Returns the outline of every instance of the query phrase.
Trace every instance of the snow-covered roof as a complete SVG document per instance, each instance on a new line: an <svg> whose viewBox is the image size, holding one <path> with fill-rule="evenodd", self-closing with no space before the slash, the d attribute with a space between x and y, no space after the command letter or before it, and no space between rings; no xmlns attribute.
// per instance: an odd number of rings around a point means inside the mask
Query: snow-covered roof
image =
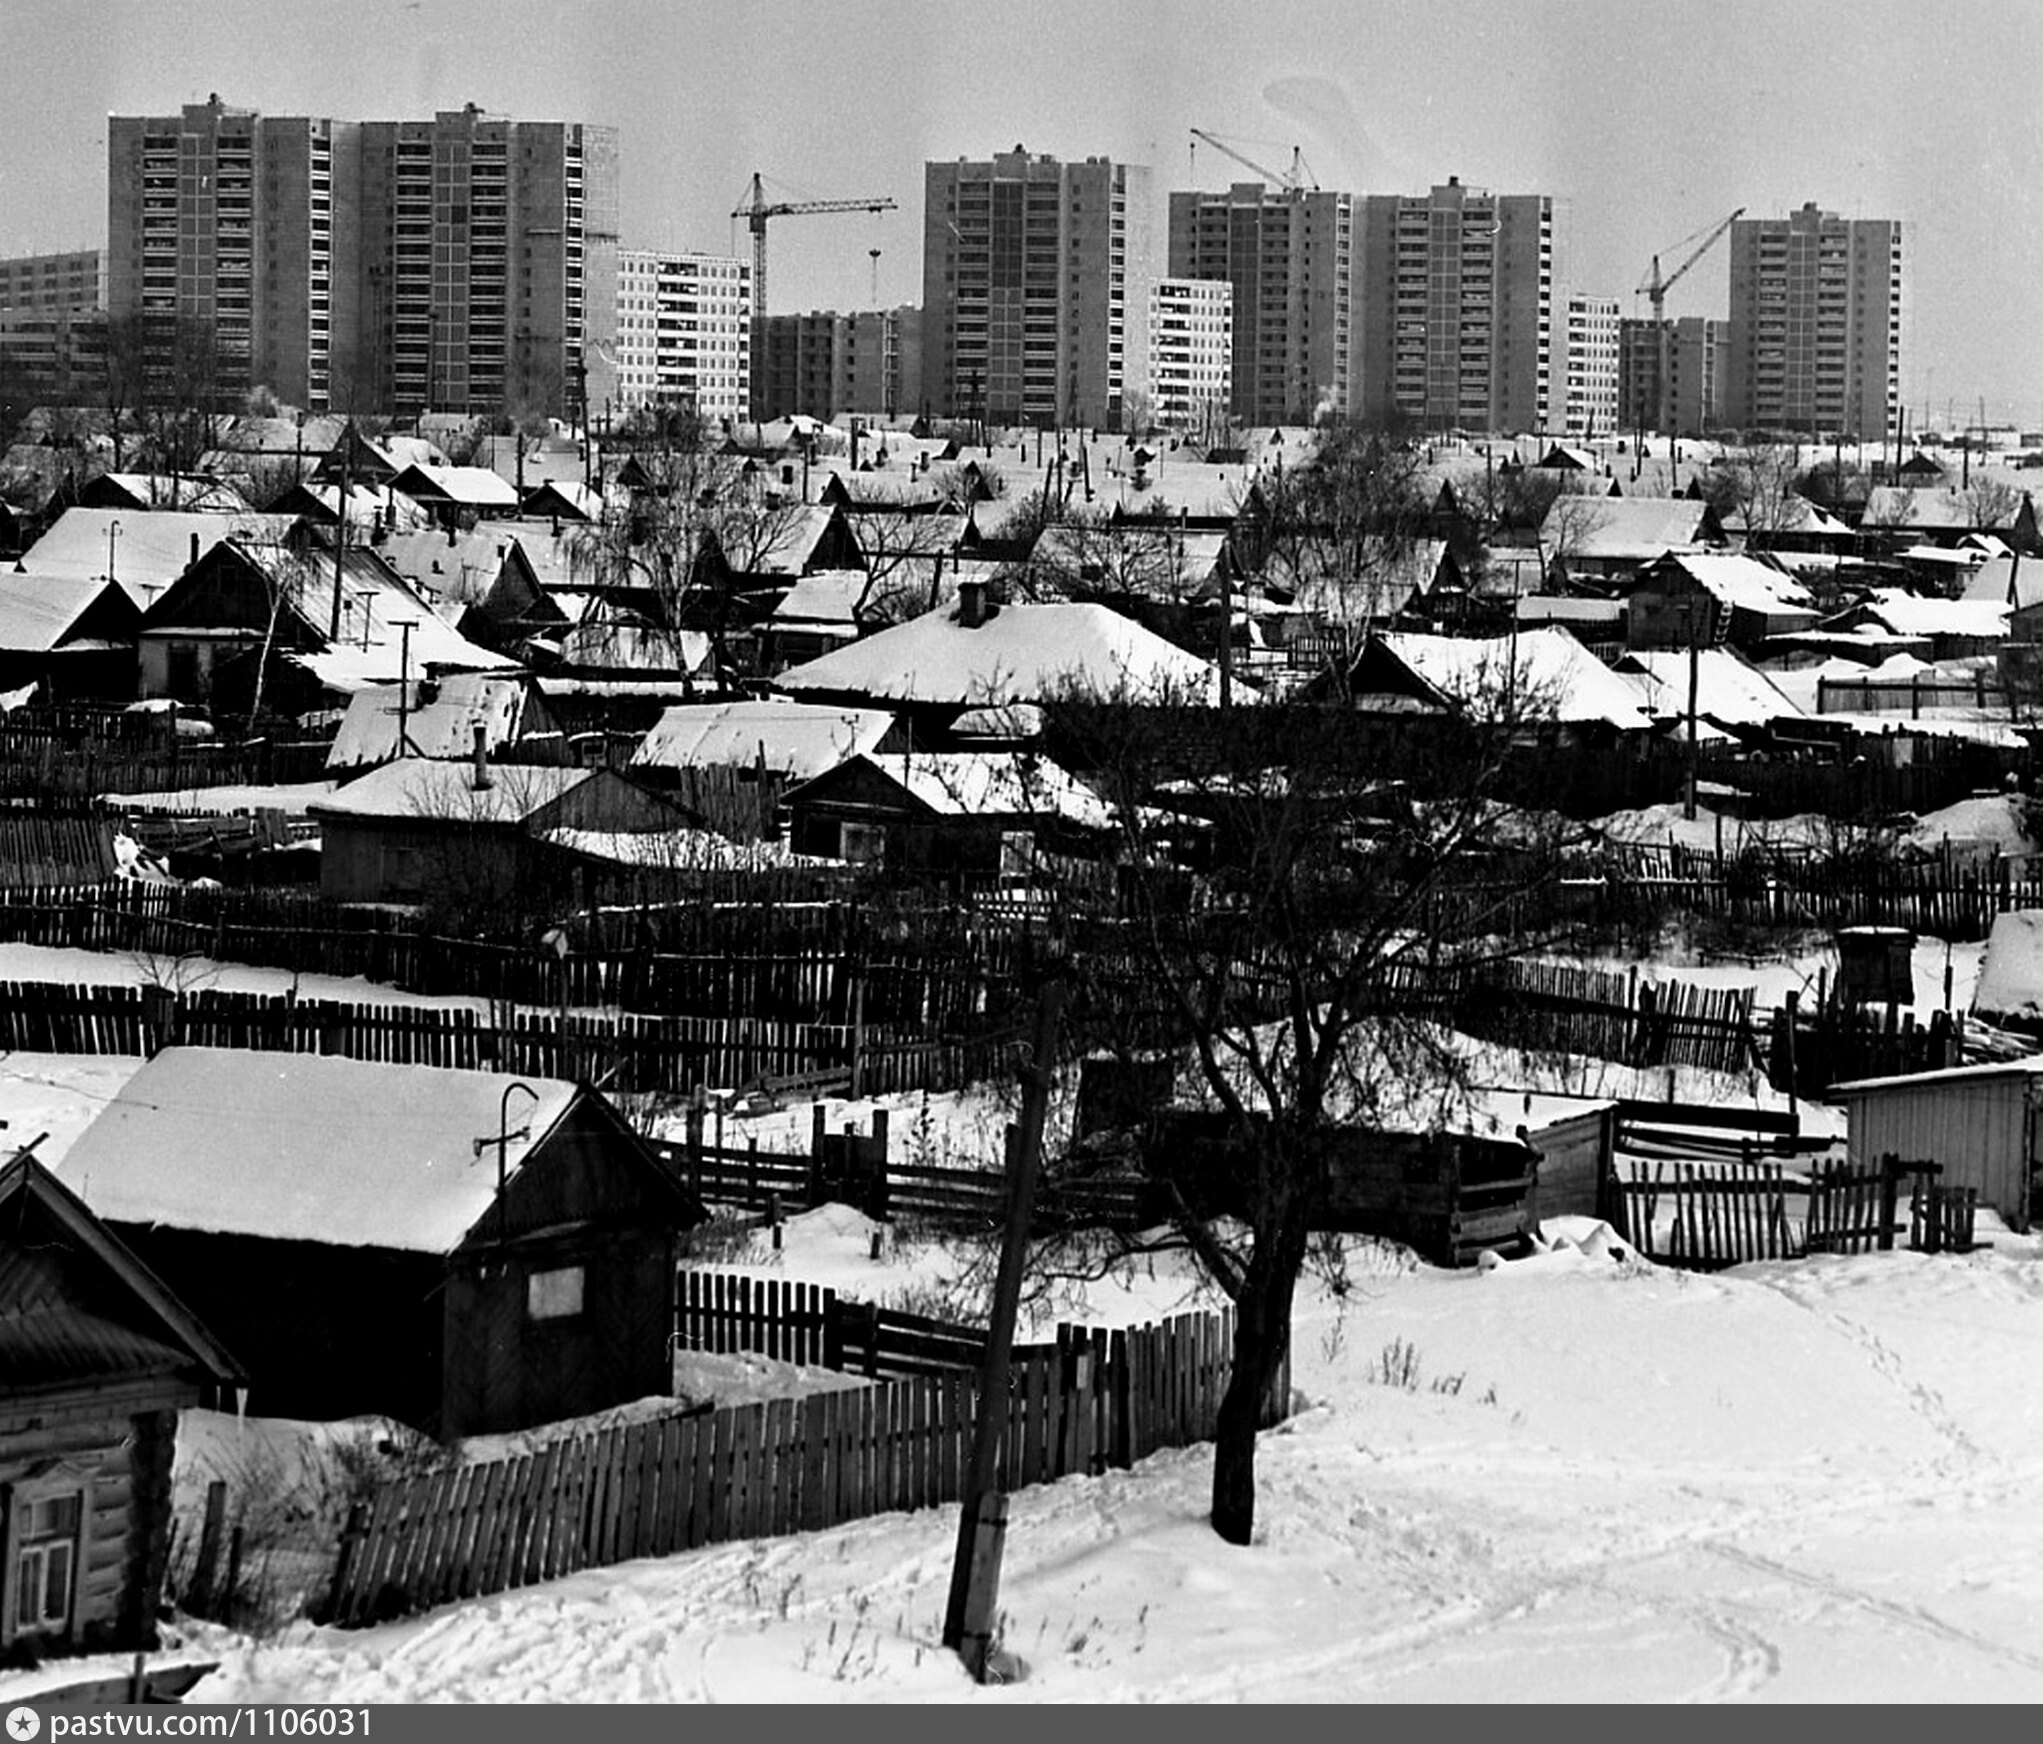
<svg viewBox="0 0 2043 1744"><path fill-rule="evenodd" d="M280 543L297 520L289 515L234 515L173 511L138 512L106 509L73 508L66 511L23 555L24 566L42 575L106 579L109 575L109 527L119 524L111 540L112 575L144 608L194 561L194 539L200 557L230 535L260 543Z"/></svg>
<svg viewBox="0 0 2043 1744"><path fill-rule="evenodd" d="M1550 506L1541 528L1546 543L1563 547L1563 555L1592 560L1646 561L1668 552L1708 543L1710 512L1708 503L1690 498L1611 498L1564 493Z"/></svg>
<svg viewBox="0 0 2043 1744"><path fill-rule="evenodd" d="M498 673L460 672L432 682L413 680L401 722L413 756L447 760L473 754L475 727L483 727L485 747L492 752L516 740L533 681L522 671ZM400 686L375 686L353 693L325 765L335 771L382 762L399 755Z"/></svg>
<svg viewBox="0 0 2043 1744"><path fill-rule="evenodd" d="M1096 830L1112 827L1114 814L1093 791L1057 765L1030 752L913 752L866 755L863 759L932 810L946 816L1052 816Z"/></svg>
<svg viewBox="0 0 2043 1744"><path fill-rule="evenodd" d="M1879 486L1870 491L1861 523L1862 530L1899 529L1935 529L1944 531L2013 528L2027 499L2025 493L2015 493L2004 502L1985 496L1976 488Z"/></svg>
<svg viewBox="0 0 2043 1744"><path fill-rule="evenodd" d="M619 865L674 870L729 870L752 871L809 865L834 865L840 863L793 853L783 842L735 841L710 831L691 829L667 831L616 832L563 828L543 832L542 840L561 849Z"/></svg>
<svg viewBox="0 0 2043 1744"><path fill-rule="evenodd" d="M1104 606L1088 604L1005 605L977 627L967 627L954 609L928 613L781 673L774 683L783 690L869 697L877 701L984 706L1014 701L1043 701L1071 691L1102 696L1164 697L1178 694L1212 703L1219 697L1218 669ZM1254 698L1253 688L1236 683L1236 699Z"/></svg>
<svg viewBox="0 0 2043 1744"><path fill-rule="evenodd" d="M104 580L0 570L0 650L44 653L64 642L70 630L110 585Z"/></svg>
<svg viewBox="0 0 2043 1744"><path fill-rule="evenodd" d="M596 772L578 767L491 765L488 788L476 788L471 762L408 758L382 765L307 808L312 815L363 818L472 821L499 824L521 822L593 777Z"/></svg>
<svg viewBox="0 0 2043 1744"><path fill-rule="evenodd" d="M498 1186L497 1138L506 1090L517 1081L536 1094L510 1098L510 1131L504 1162L514 1171L560 1120L576 1096L573 1084L548 1078L361 1061L335 1056L173 1046L158 1053L135 1073L67 1152L61 1175L98 1215L111 1221L424 1253L450 1253L491 1205Z"/></svg>
<svg viewBox="0 0 2043 1744"><path fill-rule="evenodd" d="M853 610L874 587L873 578L863 570L821 570L798 577L775 606L769 617L777 629L795 625L839 628L852 635L858 630Z"/></svg>
<svg viewBox="0 0 2043 1744"><path fill-rule="evenodd" d="M1465 708L1473 704L1495 710L1508 694L1528 714L1569 724L1600 721L1625 729L1647 729L1653 724L1641 685L1609 669L1566 630L1546 628L1495 638L1461 638L1409 633L1380 633L1374 640L1449 706Z"/></svg>
<svg viewBox="0 0 2043 1744"><path fill-rule="evenodd" d="M659 673L693 673L702 669L710 659L713 644L707 631L670 630L625 619L597 618L584 620L548 633L557 642L563 664L614 670Z"/></svg>
<svg viewBox="0 0 2043 1744"><path fill-rule="evenodd" d="M1807 588L1799 580L1756 558L1726 553L1671 553L1667 559L1724 606L1773 618L1798 616L1813 620L1818 616Z"/></svg>
<svg viewBox="0 0 2043 1744"><path fill-rule="evenodd" d="M630 767L694 768L721 767L753 768L759 764L805 781L877 746L895 722L889 711L769 699L680 705L666 709L630 760Z"/></svg>
<svg viewBox="0 0 2043 1744"><path fill-rule="evenodd" d="M1801 717L1805 712L1767 676L1729 649L1711 648L1696 651L1697 714L1723 726L1764 726L1777 719ZM1684 650L1641 650L1627 654L1622 668L1636 671L1645 679L1647 705L1662 719L1687 715L1690 677L1690 654Z"/></svg>
<svg viewBox="0 0 2043 1744"><path fill-rule="evenodd" d="M252 513L252 506L239 490L215 478L191 474L163 475L110 471L93 480L90 488L98 492L117 491L129 498L138 510L226 514Z"/></svg>
<svg viewBox="0 0 2043 1744"><path fill-rule="evenodd" d="M2011 554L1990 558L1979 566L1966 581L1962 597L1968 601L1996 601L2018 609L2032 606L2043 600L2043 559Z"/></svg>
<svg viewBox="0 0 2043 1744"><path fill-rule="evenodd" d="M1862 609L1892 632L1909 637L1948 636L1996 640L2006 636L2008 608L2004 601L1968 598L1956 600L1923 597L1898 589L1881 589L1869 596Z"/></svg>
<svg viewBox="0 0 2043 1744"><path fill-rule="evenodd" d="M375 543L374 550L384 561L430 598L446 603L475 604L486 598L506 563L510 539L502 534L475 531L450 535L444 531L425 529L393 534Z"/></svg>
<svg viewBox="0 0 2043 1744"><path fill-rule="evenodd" d="M485 511L494 510L516 511L519 503L517 487L487 468L416 464L405 467L391 482L392 487L422 501L437 500Z"/></svg>

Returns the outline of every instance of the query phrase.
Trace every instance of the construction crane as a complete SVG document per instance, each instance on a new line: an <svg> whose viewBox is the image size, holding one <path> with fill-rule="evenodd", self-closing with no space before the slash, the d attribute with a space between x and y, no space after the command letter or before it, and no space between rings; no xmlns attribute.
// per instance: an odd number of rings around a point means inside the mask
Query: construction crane
<svg viewBox="0 0 2043 1744"><path fill-rule="evenodd" d="M1660 254L1653 255L1651 275L1647 283L1638 288L1638 294L1649 296L1658 351L1658 381L1657 428L1662 435L1669 434L1672 417L1670 340L1664 316L1666 292L1696 264L1747 209L1740 207L1709 229L1706 235L1696 231L1673 246L1678 250L1700 234L1703 239L1669 275L1662 276Z"/></svg>
<svg viewBox="0 0 2043 1744"><path fill-rule="evenodd" d="M1303 159L1301 147L1293 146L1291 168L1282 175L1253 161L1218 137L1198 128L1191 128L1191 133L1195 141L1203 141L1235 161L1256 172L1265 182L1289 192L1298 192L1310 185L1310 191L1319 192L1319 185Z"/></svg>
<svg viewBox="0 0 2043 1744"><path fill-rule="evenodd" d="M857 211L877 213L899 210L895 201L887 197L768 202L759 173L755 172L751 181L749 200L732 213L732 219L746 218L753 238L753 309L756 316L763 318L767 311L767 221L775 217Z"/></svg>

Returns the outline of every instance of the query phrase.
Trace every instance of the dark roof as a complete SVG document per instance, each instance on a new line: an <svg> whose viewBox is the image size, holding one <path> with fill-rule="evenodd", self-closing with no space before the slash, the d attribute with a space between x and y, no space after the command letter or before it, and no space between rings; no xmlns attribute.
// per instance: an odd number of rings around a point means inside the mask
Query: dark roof
<svg viewBox="0 0 2043 1744"><path fill-rule="evenodd" d="M238 1364L206 1329L72 1191L26 1152L0 1169L0 1371L10 1388L26 1390L162 1374L189 1374L226 1385L244 1378Z"/></svg>

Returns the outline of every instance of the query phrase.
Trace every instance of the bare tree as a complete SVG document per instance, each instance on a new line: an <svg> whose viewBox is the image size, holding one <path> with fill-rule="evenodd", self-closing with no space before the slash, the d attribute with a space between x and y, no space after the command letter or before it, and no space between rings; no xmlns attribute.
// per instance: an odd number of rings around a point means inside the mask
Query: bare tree
<svg viewBox="0 0 2043 1744"><path fill-rule="evenodd" d="M1772 441L1754 441L1726 450L1716 461L1710 486L1711 502L1720 514L1735 513L1744 519L1747 544L1763 550L1777 543L1780 535L1800 527L1808 511L1799 489L1805 472L1800 444Z"/></svg>
<svg viewBox="0 0 2043 1744"><path fill-rule="evenodd" d="M1556 932L1560 831L1534 818L1504 830L1514 742L1551 712L1522 672L1473 672L1462 710L1400 766L1414 773L1413 799L1390 797L1342 705L1208 711L1067 700L1051 704L1052 730L1106 795L1117 820L1118 876L1107 907L1075 889L1058 904L1072 926L1073 1046L1131 1058L1162 1044L1189 1057L1189 1083L1224 1125L1228 1161L1223 1180L1171 1185L1174 1229L1236 1306L1234 1361L1217 1426L1211 1519L1220 1537L1246 1545L1255 1525L1255 1440L1288 1351L1295 1290L1327 1217L1336 1139L1362 1130L1430 1129L1467 1089L1460 1055L1438 1023L1430 976L1444 963L1463 966L1521 951ZM1180 849L1196 819L1204 866L1190 867Z"/></svg>

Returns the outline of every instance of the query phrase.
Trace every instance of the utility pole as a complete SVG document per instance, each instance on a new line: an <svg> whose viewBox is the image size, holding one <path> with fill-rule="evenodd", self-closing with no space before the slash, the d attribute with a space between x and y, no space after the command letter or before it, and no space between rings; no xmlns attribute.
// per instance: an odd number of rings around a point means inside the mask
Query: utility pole
<svg viewBox="0 0 2043 1744"><path fill-rule="evenodd" d="M1064 981L1054 974L1040 989L1029 1061L1024 1070L1024 1099L1014 1155L1009 1159L1007 1219L979 1388L971 1465L967 1477L943 1638L944 1646L958 1652L977 1682L987 1681L1006 1523L1006 1496L995 1488L1000 1438L1007 1419L1012 1343L1025 1265L1039 1159L1050 1094L1052 1063L1064 995Z"/></svg>
<svg viewBox="0 0 2043 1744"><path fill-rule="evenodd" d="M339 489L332 603L329 634L330 643L338 643L341 635L342 603L351 483L351 463L354 432L351 418L344 430L342 443L343 457Z"/></svg>
<svg viewBox="0 0 2043 1744"><path fill-rule="evenodd" d="M1686 821L1694 821L1697 810L1699 668L1700 634L1698 625L1703 599L1699 596L1690 598L1688 612L1689 672L1687 718L1687 771L1685 789L1684 816Z"/></svg>

